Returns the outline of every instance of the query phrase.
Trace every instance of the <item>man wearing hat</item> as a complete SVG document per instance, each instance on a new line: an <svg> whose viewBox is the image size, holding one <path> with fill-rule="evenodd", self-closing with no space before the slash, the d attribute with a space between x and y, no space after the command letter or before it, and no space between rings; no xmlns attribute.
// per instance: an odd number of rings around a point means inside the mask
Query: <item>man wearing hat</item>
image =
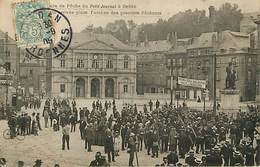
<svg viewBox="0 0 260 167"><path fill-rule="evenodd" d="M185 159L185 163L186 163L191 166L197 166L198 165L195 161L196 159L194 155L194 151L192 149L189 153L189 154Z"/></svg>
<svg viewBox="0 0 260 167"><path fill-rule="evenodd" d="M11 139L15 137L16 131L16 117L13 113L11 117L8 121L8 125L10 130L10 135Z"/></svg>
<svg viewBox="0 0 260 167"><path fill-rule="evenodd" d="M66 149L65 148L65 141L67 143L67 147L68 151L70 148L69 144L70 136L70 128L68 123L66 123L64 127L62 129L62 135L63 133L62 140L62 150Z"/></svg>
<svg viewBox="0 0 260 167"><path fill-rule="evenodd" d="M91 123L86 127L85 132L85 149L88 149L88 153L89 152L93 151L91 149L91 147L94 141L95 133L92 123Z"/></svg>
<svg viewBox="0 0 260 167"><path fill-rule="evenodd" d="M136 142L135 135L134 133L130 133L130 135L128 143L128 151L126 151L130 154L129 159L129 166L133 166L134 154L136 150Z"/></svg>
<svg viewBox="0 0 260 167"><path fill-rule="evenodd" d="M236 164L241 164L239 165L244 166L244 159L242 155L239 151L234 151L233 157L231 161L230 165L233 166Z"/></svg>
<svg viewBox="0 0 260 167"><path fill-rule="evenodd" d="M24 167L24 162L22 161L18 161L18 167Z"/></svg>
<svg viewBox="0 0 260 167"><path fill-rule="evenodd" d="M167 156L168 164L173 164L174 166L178 163L179 159L177 154L175 150L171 150L171 151Z"/></svg>
<svg viewBox="0 0 260 167"><path fill-rule="evenodd" d="M254 152L253 145L250 143L248 143L246 147L245 158L245 165L248 166L254 166Z"/></svg>
<svg viewBox="0 0 260 167"><path fill-rule="evenodd" d="M0 166L2 167L6 167L6 159L4 158L0 158Z"/></svg>
<svg viewBox="0 0 260 167"><path fill-rule="evenodd" d="M41 167L42 161L39 159L38 159L34 162L36 163L32 166L35 167Z"/></svg>
<svg viewBox="0 0 260 167"><path fill-rule="evenodd" d="M221 166L223 163L223 159L220 153L221 149L217 146L216 145L213 149L211 160L211 164L207 164L210 165L217 166Z"/></svg>
<svg viewBox="0 0 260 167"><path fill-rule="evenodd" d="M229 166L230 165L230 161L233 155L233 151L234 151L229 141L230 140L226 140L221 149L221 155L223 155L224 160L224 164L225 166Z"/></svg>

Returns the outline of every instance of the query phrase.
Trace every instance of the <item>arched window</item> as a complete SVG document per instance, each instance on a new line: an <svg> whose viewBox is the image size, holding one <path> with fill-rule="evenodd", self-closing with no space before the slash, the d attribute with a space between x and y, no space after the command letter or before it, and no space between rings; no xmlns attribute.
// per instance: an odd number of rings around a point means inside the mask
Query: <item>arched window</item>
<svg viewBox="0 0 260 167"><path fill-rule="evenodd" d="M124 56L124 69L128 69L129 67L129 57L128 56Z"/></svg>

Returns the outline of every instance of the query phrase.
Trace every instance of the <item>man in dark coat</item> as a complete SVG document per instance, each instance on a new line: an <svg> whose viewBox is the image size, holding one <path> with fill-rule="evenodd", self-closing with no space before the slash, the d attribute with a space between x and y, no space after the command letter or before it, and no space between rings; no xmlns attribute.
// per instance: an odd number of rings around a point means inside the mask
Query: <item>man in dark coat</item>
<svg viewBox="0 0 260 167"><path fill-rule="evenodd" d="M190 166L198 166L197 162L195 161L196 159L194 156L194 152L192 149L189 153L189 156L185 158L185 163L186 163Z"/></svg>
<svg viewBox="0 0 260 167"><path fill-rule="evenodd" d="M150 99L149 103L150 111L152 111L153 105L153 103Z"/></svg>
<svg viewBox="0 0 260 167"><path fill-rule="evenodd" d="M150 151L151 151L153 145L153 141L152 137L153 133L152 130L149 130L147 133L147 140L146 138L147 144L147 154L150 155Z"/></svg>
<svg viewBox="0 0 260 167"><path fill-rule="evenodd" d="M229 166L230 165L230 161L233 155L233 151L234 151L229 141L226 141L224 145L222 146L221 151L221 155L223 156L224 160L224 164L225 166Z"/></svg>
<svg viewBox="0 0 260 167"><path fill-rule="evenodd" d="M108 157L108 162L111 162L111 154L112 156L112 161L115 162L114 146L113 140L112 133L113 132L109 131L108 132L105 139L105 146L104 144L105 148L105 152L107 153Z"/></svg>
<svg viewBox="0 0 260 167"><path fill-rule="evenodd" d="M120 149L125 150L126 140L127 126L126 125L122 125L121 132L122 143L121 144L122 148Z"/></svg>
<svg viewBox="0 0 260 167"><path fill-rule="evenodd" d="M162 130L161 135L161 142L162 140L161 145L161 151L163 152L167 152L168 150L169 135L169 131L167 127L165 126L167 125L165 125Z"/></svg>
<svg viewBox="0 0 260 167"><path fill-rule="evenodd" d="M248 166L254 166L254 150L252 145L250 144L249 143L246 147L245 158L245 165Z"/></svg>
<svg viewBox="0 0 260 167"><path fill-rule="evenodd" d="M107 162L105 158L105 156L104 158L101 154L101 152L97 152L95 156L95 160L91 161L90 165L88 166L93 167L101 166L104 167L110 166Z"/></svg>
<svg viewBox="0 0 260 167"><path fill-rule="evenodd" d="M157 98L156 105L156 109L158 109L160 105L160 103Z"/></svg>
<svg viewBox="0 0 260 167"><path fill-rule="evenodd" d="M85 120L81 119L79 121L79 125L80 135L82 140L85 139L85 129L87 124Z"/></svg>
<svg viewBox="0 0 260 167"><path fill-rule="evenodd" d="M176 152L177 151L172 151L167 155L168 165L170 165L171 164L175 166L178 162L179 160L178 156Z"/></svg>
<svg viewBox="0 0 260 167"><path fill-rule="evenodd" d="M91 152L92 151L91 148L92 143L93 145L95 135L94 128L93 130L92 124L89 124L86 129L85 132L85 149L88 149L88 152Z"/></svg>
<svg viewBox="0 0 260 167"><path fill-rule="evenodd" d="M134 133L130 133L130 135L128 143L128 153L130 154L129 161L129 166L132 167L133 167L134 154L136 150L136 144L135 135Z"/></svg>

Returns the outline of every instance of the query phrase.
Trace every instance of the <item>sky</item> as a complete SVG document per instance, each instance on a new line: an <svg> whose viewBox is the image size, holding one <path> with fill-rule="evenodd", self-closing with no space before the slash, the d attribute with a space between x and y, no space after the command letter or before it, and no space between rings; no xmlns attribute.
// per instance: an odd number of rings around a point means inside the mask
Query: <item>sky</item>
<svg viewBox="0 0 260 167"><path fill-rule="evenodd" d="M260 11L260 0L65 0L49 0L50 4L54 5L58 5L62 4L67 5L73 4L72 5L78 4L85 5L110 5L124 5L133 5L137 7L133 9L126 9L129 11L150 11L161 12L161 15L149 16L151 15L142 16L138 16L134 15L125 17L120 16L104 15L89 15L91 14L83 15L75 15L65 14L69 19L71 23L74 32L79 32L89 25L100 26L105 26L109 22L111 22L117 19L133 20L136 24L147 23L151 23L155 22L160 18L167 19L180 11L184 11L190 9L204 9L208 14L208 7L212 5L218 8L225 2L234 3L238 4L243 13L254 12ZM12 14L12 10L11 5L13 1L17 2L18 0L0 0L0 30L9 32L9 35L13 37L14 35L14 18ZM108 11L105 9L98 9L95 11ZM62 11L65 9L57 8L57 9ZM92 9L88 9L89 13ZM126 11L126 10L118 10L121 11ZM79 11L78 9L73 11Z"/></svg>

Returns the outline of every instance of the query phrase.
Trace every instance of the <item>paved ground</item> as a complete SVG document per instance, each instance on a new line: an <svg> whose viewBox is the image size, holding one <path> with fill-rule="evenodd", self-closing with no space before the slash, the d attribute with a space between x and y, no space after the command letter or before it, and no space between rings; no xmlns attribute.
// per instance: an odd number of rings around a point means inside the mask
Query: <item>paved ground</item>
<svg viewBox="0 0 260 167"><path fill-rule="evenodd" d="M0 157L5 157L8 162L8 166L14 167L19 159L25 162L26 166L32 166L33 162L37 159L41 159L44 163L43 167L53 167L55 163L59 163L63 167L79 167L88 166L91 160L94 160L95 152L100 151L104 153L104 147L94 146L93 148L93 152L89 153L84 148L84 142L80 138L78 127L77 126L76 132L71 134L70 142L71 144L71 149L63 151L61 148L61 131L55 132L50 128L44 128L43 131L40 131L39 136L26 136L25 141L19 141L15 139L11 140L5 140L1 135L0 142ZM139 165L142 166L154 166L154 165L162 162L162 158L167 154L159 154L159 158L151 158L146 154L146 150L138 153ZM128 160L129 156L126 151L122 152L121 150L119 157L116 157L116 162L110 164L113 166L124 166L128 165ZM87 106L90 108L93 100L78 100L77 103L79 107ZM143 103L147 103L149 101L140 100L136 101L132 100L127 100L131 103L137 103L141 110ZM0 132L2 133L7 127L7 121L0 121ZM203 103L189 102L188 101L188 105L194 105L194 107L203 105ZM122 104L126 102L122 100L120 101L116 101L118 108L122 108ZM42 108L36 112L42 112ZM28 110L28 112L32 112L34 110ZM211 105L207 103L207 107Z"/></svg>
<svg viewBox="0 0 260 167"><path fill-rule="evenodd" d="M42 159L44 166L48 166L52 167L55 163L59 163L63 167L79 167L88 166L91 160L93 160L97 151L104 153L104 148L99 146L93 146L93 152L87 152L84 148L84 142L80 138L78 126L75 133L72 133L70 139L71 149L63 151L61 148L61 131L55 132L50 128L44 128L43 131L40 131L39 136L35 136L31 135L26 137L24 141L20 141L15 139L9 140L5 140L1 135L0 142L0 157L5 157L8 162L8 166L16 166L17 161L21 160L25 162L26 166L32 166L34 161L37 159ZM166 155L159 154L159 158L150 158L145 151L138 153L139 164L144 166L153 165L162 161L162 157ZM128 160L129 156L126 151L122 152L121 150L119 157L116 157L116 162L110 164L116 166L124 166L128 165ZM91 102L80 100L78 105L79 107L86 106L91 106ZM2 120L0 123L0 131L3 132L7 127L7 122ZM124 101L120 101L118 105L122 106L121 105ZM27 112L33 112L33 110L27 110ZM41 109L35 112L40 112L43 110Z"/></svg>

